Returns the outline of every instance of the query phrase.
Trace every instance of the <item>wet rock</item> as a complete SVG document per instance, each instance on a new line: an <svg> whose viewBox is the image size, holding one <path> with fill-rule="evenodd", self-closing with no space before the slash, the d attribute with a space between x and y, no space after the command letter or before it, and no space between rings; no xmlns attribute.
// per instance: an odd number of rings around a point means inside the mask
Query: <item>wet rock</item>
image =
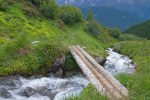
<svg viewBox="0 0 150 100"><path fill-rule="evenodd" d="M113 51L116 52L120 53L120 45L114 45L116 46L112 46Z"/></svg>
<svg viewBox="0 0 150 100"><path fill-rule="evenodd" d="M36 76L38 75L34 75L29 78L31 79L35 79L39 78L39 79L45 76L40 75Z"/></svg>
<svg viewBox="0 0 150 100"><path fill-rule="evenodd" d="M12 89L11 90L18 88L18 85L21 85L23 83L20 81L20 77L18 76L10 76L8 77L0 77L0 86L5 86L7 90L8 89Z"/></svg>
<svg viewBox="0 0 150 100"><path fill-rule="evenodd" d="M64 72L63 71L66 58L67 57L63 56L61 57L56 59L51 70L51 72L57 73L59 76L62 76Z"/></svg>
<svg viewBox="0 0 150 100"><path fill-rule="evenodd" d="M0 97L7 98L8 98L12 97L11 93L8 92L5 88L1 87L0 90Z"/></svg>
<svg viewBox="0 0 150 100"><path fill-rule="evenodd" d="M106 58L104 58L104 57L100 55L100 56L96 58L96 60L100 65L104 65L105 61L106 63Z"/></svg>
<svg viewBox="0 0 150 100"><path fill-rule="evenodd" d="M65 72L65 73L64 77L71 77L75 75L83 74L81 70L82 69L76 69L78 70L69 71Z"/></svg>
<svg viewBox="0 0 150 100"><path fill-rule="evenodd" d="M121 58L125 58L126 56L125 55L121 55L120 59Z"/></svg>
<svg viewBox="0 0 150 100"><path fill-rule="evenodd" d="M55 74L56 76L61 77L63 76L63 70L64 69L60 68L59 69Z"/></svg>
<svg viewBox="0 0 150 100"><path fill-rule="evenodd" d="M11 86L12 87L17 85L11 80L6 81L8 82L5 81L5 85Z"/></svg>
<svg viewBox="0 0 150 100"><path fill-rule="evenodd" d="M60 89L64 90L68 88L77 86L79 84L72 82L67 81L63 83L59 86L59 90Z"/></svg>
<svg viewBox="0 0 150 100"><path fill-rule="evenodd" d="M28 97L32 96L32 95L36 94L36 92L33 88L29 87L25 87L27 88L23 89L20 91L20 95Z"/></svg>
<svg viewBox="0 0 150 100"><path fill-rule="evenodd" d="M43 96L48 96L49 98L53 98L54 96L54 94L50 91L52 90L50 90L45 87L38 87L37 89L36 87L36 92L39 94Z"/></svg>
<svg viewBox="0 0 150 100"><path fill-rule="evenodd" d="M0 84L3 85L8 86L15 87L16 85L13 80L12 78L12 80L7 77L5 78L0 78Z"/></svg>

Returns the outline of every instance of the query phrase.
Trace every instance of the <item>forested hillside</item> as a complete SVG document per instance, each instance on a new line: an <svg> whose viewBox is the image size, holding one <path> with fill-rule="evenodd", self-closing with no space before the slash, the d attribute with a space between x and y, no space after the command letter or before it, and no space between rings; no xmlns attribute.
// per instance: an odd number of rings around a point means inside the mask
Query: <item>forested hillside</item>
<svg viewBox="0 0 150 100"><path fill-rule="evenodd" d="M150 20L146 21L145 22L134 26L130 28L125 31L127 33L133 34L137 36L142 37L149 39L150 39Z"/></svg>
<svg viewBox="0 0 150 100"><path fill-rule="evenodd" d="M89 9L90 10L93 12L94 18L102 24L108 27L112 28L116 28L116 27L122 30L124 30L142 21L143 20L139 17L129 12L122 11L112 7L105 7L99 6L96 6L92 7L79 7L85 16L86 16L86 15Z"/></svg>
<svg viewBox="0 0 150 100"><path fill-rule="evenodd" d="M122 11L129 12L136 15L137 16L138 16L143 19L143 20L148 19L150 18L150 11L149 13L150 7L150 1L148 0L58 0L56 1L60 4L65 4L79 6L89 7L98 6L102 6L115 8Z"/></svg>

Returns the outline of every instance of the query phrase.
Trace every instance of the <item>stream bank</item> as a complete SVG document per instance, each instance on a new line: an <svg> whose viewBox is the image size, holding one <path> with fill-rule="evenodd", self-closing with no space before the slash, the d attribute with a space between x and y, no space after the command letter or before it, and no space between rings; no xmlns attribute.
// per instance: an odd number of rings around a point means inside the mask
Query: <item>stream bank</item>
<svg viewBox="0 0 150 100"><path fill-rule="evenodd" d="M56 74L51 74L46 77L44 76L33 76L26 78L22 76L17 75L15 76L4 77L0 77L0 100L65 100L67 97L80 95L80 94L85 87L89 84L89 82L82 74L78 68L74 68L77 70L73 71L70 71L70 74L65 68L67 64L65 64L66 60L66 58L64 55L56 60L51 70L50 69L50 73L54 73ZM118 53L114 51L110 48L109 47L107 51L109 55L106 60L102 57L98 57L100 63L101 60L104 65L104 68L108 71L113 75L115 75L121 73L132 73L134 72L135 64L133 64L132 60L128 57L124 55ZM76 66L78 65L74 64L74 61L70 55L71 58L68 58L69 61L67 61L69 66L70 65ZM65 71L65 75L64 77L64 73Z"/></svg>

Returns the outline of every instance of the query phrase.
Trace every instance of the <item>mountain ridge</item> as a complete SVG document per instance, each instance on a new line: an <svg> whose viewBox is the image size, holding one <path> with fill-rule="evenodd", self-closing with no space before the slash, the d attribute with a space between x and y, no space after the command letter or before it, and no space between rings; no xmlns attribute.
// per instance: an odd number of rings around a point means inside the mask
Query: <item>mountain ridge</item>
<svg viewBox="0 0 150 100"><path fill-rule="evenodd" d="M116 28L116 27L124 31L125 30L134 25L145 21L146 20L150 18L150 1L148 0L113 0L57 0L57 3L60 5L71 5L76 6L80 8L84 14L85 16L86 14L84 10L86 9L87 11L91 8L93 12L95 17L94 18L104 25L111 28ZM99 9L94 9L97 8ZM110 17L111 16L113 17Z"/></svg>
<svg viewBox="0 0 150 100"><path fill-rule="evenodd" d="M150 7L150 1L148 0L141 0L143 1L139 0L93 0L95 1L91 0L57 0L57 3L60 4L74 5L77 6L104 6L116 8L123 11L130 12L137 15L143 19L146 20L144 19L149 19L150 17L150 11L149 13Z"/></svg>
<svg viewBox="0 0 150 100"><path fill-rule="evenodd" d="M119 29L124 30L140 22L142 19L135 15L129 12L125 12L117 9L116 8L101 6L92 6L94 7L90 7L90 9L93 13L94 18L98 21L105 26L112 28L121 28ZM88 7L80 7L81 11L84 13L85 17L89 9Z"/></svg>
<svg viewBox="0 0 150 100"><path fill-rule="evenodd" d="M150 27L149 29L150 25L150 20L148 20L144 22L131 27L131 28L128 29L124 32L128 33L133 34L137 36L145 38L150 39Z"/></svg>

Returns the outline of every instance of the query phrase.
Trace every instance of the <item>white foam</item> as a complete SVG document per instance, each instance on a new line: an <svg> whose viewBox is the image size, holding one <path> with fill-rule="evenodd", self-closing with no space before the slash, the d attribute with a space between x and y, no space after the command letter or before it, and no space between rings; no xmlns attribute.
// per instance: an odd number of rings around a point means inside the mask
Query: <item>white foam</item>
<svg viewBox="0 0 150 100"><path fill-rule="evenodd" d="M124 55L122 55L118 53L113 51L113 49L109 48L107 51L109 55L107 58L105 65L104 63L104 68L110 72L114 75L118 74L119 73L133 73L134 72L135 64L133 64L131 59L128 57Z"/></svg>
<svg viewBox="0 0 150 100"><path fill-rule="evenodd" d="M22 82L21 86L18 86L18 88L14 90L8 90L12 95L12 97L8 99L5 99L0 97L0 100L50 100L52 99L46 96L42 96L38 94L33 95L29 97L25 97L20 95L19 92L20 92L22 88L23 89L27 87L31 87L31 88L35 89L39 87L45 87L50 90L57 95L54 96L54 100L65 100L66 97L79 95L85 86L87 86L89 82L87 79L82 76L74 76L72 77L63 79L59 78L51 77L33 78L28 79L23 77L20 77L20 81Z"/></svg>

